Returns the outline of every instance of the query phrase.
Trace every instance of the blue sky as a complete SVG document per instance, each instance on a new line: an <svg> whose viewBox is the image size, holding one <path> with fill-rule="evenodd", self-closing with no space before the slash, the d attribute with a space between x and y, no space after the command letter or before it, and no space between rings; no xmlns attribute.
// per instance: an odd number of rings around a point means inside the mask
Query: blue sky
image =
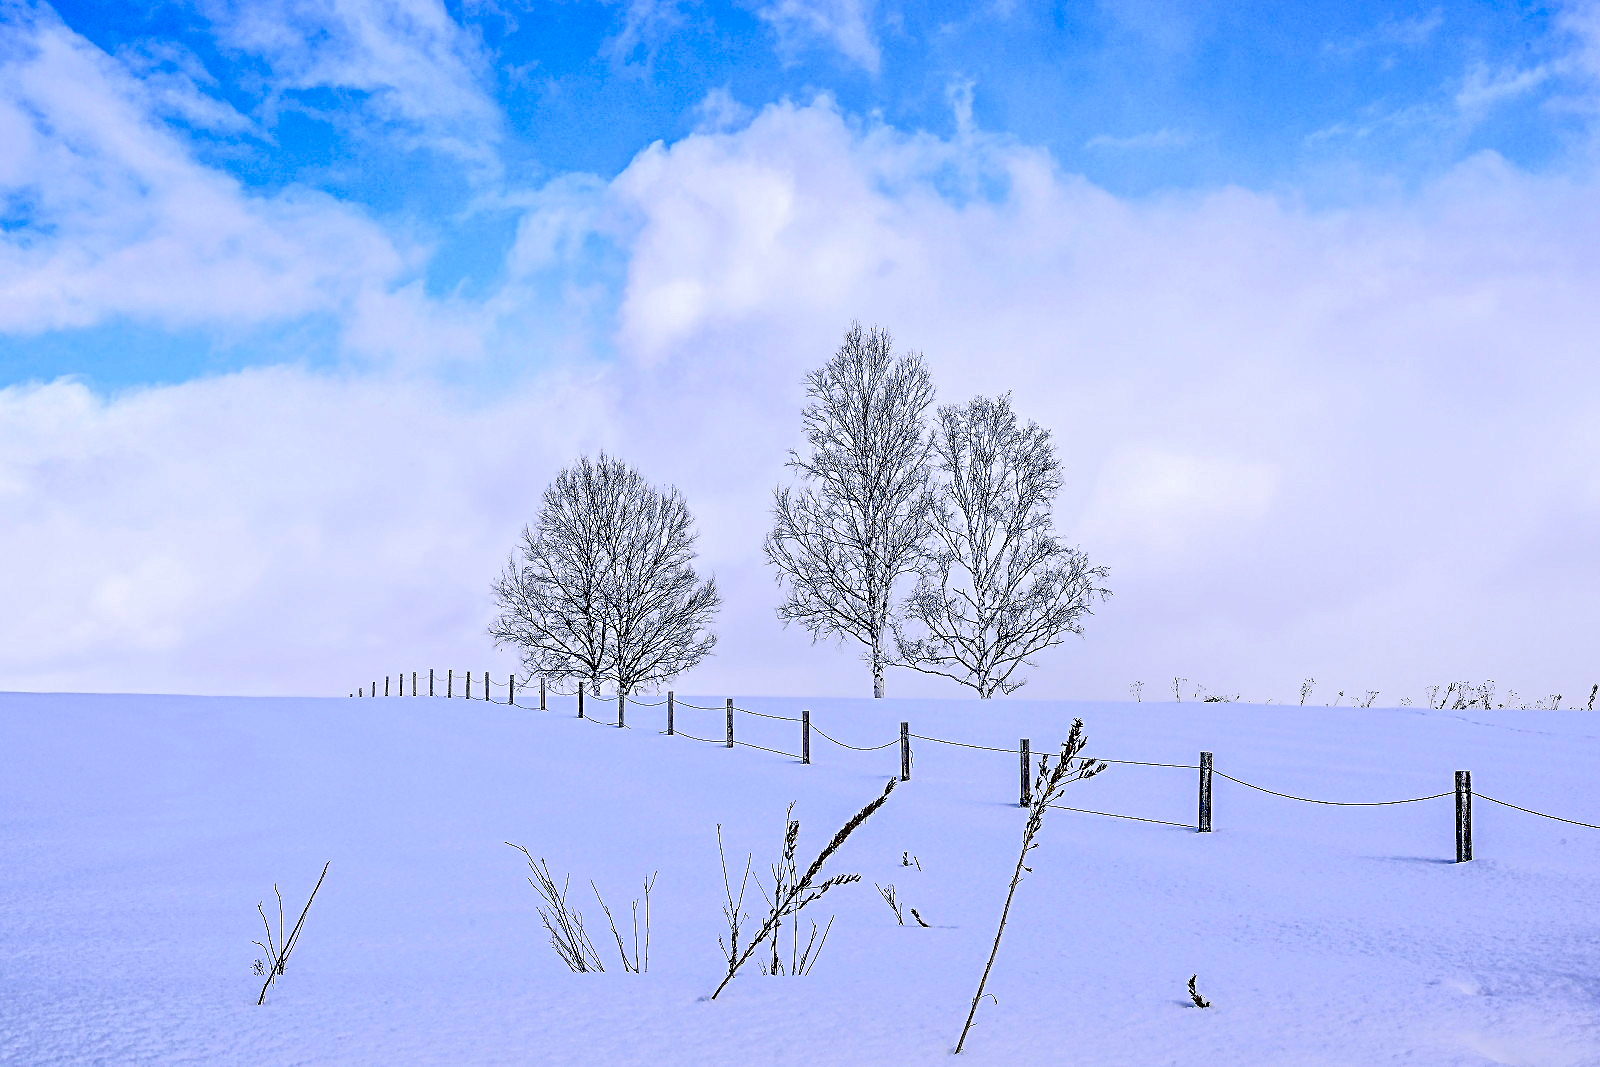
<svg viewBox="0 0 1600 1067"><path fill-rule="evenodd" d="M1600 275L1595 122L1600 109L1600 8L1593 4L995 4L948 10L852 0L513 3L494 0L208 0L154 5L4 3L0 12L0 570L18 605L0 624L0 686L310 692L337 687L363 656L508 664L484 643L488 584L545 481L580 452L606 447L683 487L702 522L705 558L727 596L725 640L703 683L754 691L855 691L855 655L781 630L759 548L769 497L798 434L799 383L855 318L884 324L934 366L942 402L1012 390L1070 458L1057 523L1122 579L1095 629L1040 669L1040 693L1113 695L1172 674L1264 699L1331 672L1392 692L1471 675L1573 689L1600 522L1596 285Z"/></svg>

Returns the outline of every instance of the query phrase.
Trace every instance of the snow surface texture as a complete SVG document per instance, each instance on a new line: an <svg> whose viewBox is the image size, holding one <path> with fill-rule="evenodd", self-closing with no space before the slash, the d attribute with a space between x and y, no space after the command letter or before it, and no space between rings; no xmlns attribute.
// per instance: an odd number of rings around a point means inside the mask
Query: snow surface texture
<svg viewBox="0 0 1600 1067"><path fill-rule="evenodd" d="M0 694L0 1059L7 1063L867 1064L946 1063L983 965L1020 839L1016 756L916 742L914 775L842 850L831 870L861 872L864 882L830 893L819 914L839 917L811 977L740 976L715 1003L722 889L714 826L721 821L733 860L753 850L758 870L776 857L786 803L798 800L801 864L899 768L898 749L852 753L814 736L813 763L660 735L664 708L631 707L628 731L575 720L570 696L543 713L456 699L264 699ZM981 1064L1600 1064L1600 834L1477 801L1474 862L1455 865L1451 798L1385 808L1319 807L1259 793L1217 778L1214 833L1053 810L1018 898L964 1061ZM892 740L903 717L914 732L996 746L1059 744L1073 715L1084 717L1094 754L1185 764L1211 749L1218 771L1303 797L1375 801L1450 791L1455 769L1472 769L1478 791L1546 812L1600 822L1600 719L1585 713L1158 704L742 699L739 706L789 716L808 706L821 729L859 746ZM571 975L547 946L522 858L503 841L522 843L572 881L608 973ZM1193 823L1196 771L1116 765L1068 792L1066 804ZM292 921L325 860L333 863L285 974L257 1008L258 903L282 885ZM593 877L618 915L656 869L650 973L623 975L587 881ZM740 715L740 738L797 752L796 725ZM933 927L899 926L871 883L891 884ZM723 712L682 709L679 728L720 737ZM1214 1008L1193 1008L1184 989L1191 972Z"/></svg>

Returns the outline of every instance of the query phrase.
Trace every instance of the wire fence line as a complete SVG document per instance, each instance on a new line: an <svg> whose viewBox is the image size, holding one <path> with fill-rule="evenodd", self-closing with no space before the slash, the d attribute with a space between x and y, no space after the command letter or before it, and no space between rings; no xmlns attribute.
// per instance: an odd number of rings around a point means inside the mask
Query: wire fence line
<svg viewBox="0 0 1600 1067"><path fill-rule="evenodd" d="M878 752L899 744L908 746L903 758L903 778L911 765L910 738L953 747L1028 757L1030 749L983 745L907 732L882 744L858 747L833 737L810 720L741 708L729 701L723 706L703 706L675 699L670 693L666 701L646 701L622 696L620 706L685 708L700 711L730 713L728 734L720 738L701 737L673 728L662 732L703 743L744 747L809 763L808 757L734 738L731 713L740 713L766 719L803 724L805 729L842 748L858 752ZM1201 830L1210 829L1210 778L1212 774L1252 790L1297 802L1336 807L1380 807L1425 802L1452 796L1452 791L1395 800L1355 802L1309 798L1270 789L1217 770L1209 764L1210 753L1202 753L1202 764L1185 764L1090 757L1084 759L1111 764L1201 771ZM544 709L545 689L540 689L541 707L533 707L515 700L515 681L496 683L485 671L481 679L483 698L471 698L472 672L463 672L463 697L531 711ZM1600 830L1600 824L1589 823L1541 812L1471 790L1469 783L1464 794L1459 783L1457 788L1458 848L1464 796L1466 805L1467 833L1470 842L1470 799L1474 796L1492 803L1560 823ZM1053 808L1114 818L1192 829L1193 824L1051 804ZM613 721L584 714L581 700L579 717L598 725L627 728L623 720ZM446 697L454 697L453 670L447 673ZM492 695L495 685L507 688L507 700L498 700ZM413 671L411 696L416 696L420 674ZM398 695L405 696L405 674L399 677ZM610 704L617 697L603 698L594 694L593 702ZM384 679L384 696L390 696L389 676ZM434 674L430 672L430 696L434 696ZM377 684L374 680L370 696L377 696ZM350 696L368 695L364 688ZM1040 750L1041 757L1049 754L1048 750Z"/></svg>

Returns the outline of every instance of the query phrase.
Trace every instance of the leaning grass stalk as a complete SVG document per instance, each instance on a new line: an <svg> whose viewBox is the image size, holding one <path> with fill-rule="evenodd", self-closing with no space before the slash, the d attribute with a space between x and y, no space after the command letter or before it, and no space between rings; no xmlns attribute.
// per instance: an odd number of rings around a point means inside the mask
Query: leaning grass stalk
<svg viewBox="0 0 1600 1067"><path fill-rule="evenodd" d="M1018 859L1012 876L993 944L954 1052L958 1054L962 1051L997 956L1016 890L1025 871L1032 871L1025 865L1029 852L1037 846L1035 840L1041 827L1045 811L1058 799L1068 782L1086 779L1105 769L1106 763L1085 759L1072 765L1086 743L1081 719L1075 719L1053 767L1047 756L1041 756L1033 790L1032 804L1024 832Z"/></svg>
<svg viewBox="0 0 1600 1067"><path fill-rule="evenodd" d="M775 937L782 920L818 898L830 888L854 880L856 876L838 876L813 886L812 882L827 861L843 844L853 832L884 804L896 785L897 779L890 778L882 794L871 801L853 816L834 836L818 855L799 880L782 887L781 892L775 892L771 910L757 934L747 942L745 948L736 954L730 951L728 972L711 996L714 1001L740 969L769 937Z"/></svg>

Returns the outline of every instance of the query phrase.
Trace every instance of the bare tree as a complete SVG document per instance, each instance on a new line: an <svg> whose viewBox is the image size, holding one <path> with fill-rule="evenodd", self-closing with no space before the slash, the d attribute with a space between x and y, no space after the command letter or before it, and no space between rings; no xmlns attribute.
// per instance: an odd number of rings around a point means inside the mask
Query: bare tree
<svg viewBox="0 0 1600 1067"><path fill-rule="evenodd" d="M523 529L520 566L514 555L493 587L501 613L489 631L498 643L518 647L527 673L562 680L586 680L597 692L603 680L613 681L624 696L645 685L661 683L694 666L712 650L716 639L708 630L720 602L713 579L700 582L693 568L695 535L690 514L678 489L658 490L627 464L601 453L597 462L586 457L560 473L544 493L542 509L533 527Z"/></svg>
<svg viewBox="0 0 1600 1067"><path fill-rule="evenodd" d="M786 622L800 622L815 639L851 636L868 647L864 657L872 668L874 697L882 698L893 587L899 577L915 573L924 551L928 442L922 419L933 398L932 380L919 353L893 357L890 333L875 326L864 333L859 322L853 323L835 357L806 377L809 402L802 415L810 456L792 453L789 463L806 485L775 490L773 528L763 544L769 562L778 568L778 581L788 583L787 595L777 614Z"/></svg>
<svg viewBox="0 0 1600 1067"><path fill-rule="evenodd" d="M1085 554L1052 536L1050 505L1062 481L1048 431L1031 422L1021 427L1006 395L993 399L978 397L964 405L939 408L933 443L938 472L936 495L928 520L935 544L905 611L926 628L927 636L908 640L898 622L894 628L899 664L969 685L984 699L1020 688L1024 680L1011 681L1013 673L1039 651L1060 643L1066 633L1080 634L1094 596L1107 597L1105 566L1091 567Z"/></svg>

